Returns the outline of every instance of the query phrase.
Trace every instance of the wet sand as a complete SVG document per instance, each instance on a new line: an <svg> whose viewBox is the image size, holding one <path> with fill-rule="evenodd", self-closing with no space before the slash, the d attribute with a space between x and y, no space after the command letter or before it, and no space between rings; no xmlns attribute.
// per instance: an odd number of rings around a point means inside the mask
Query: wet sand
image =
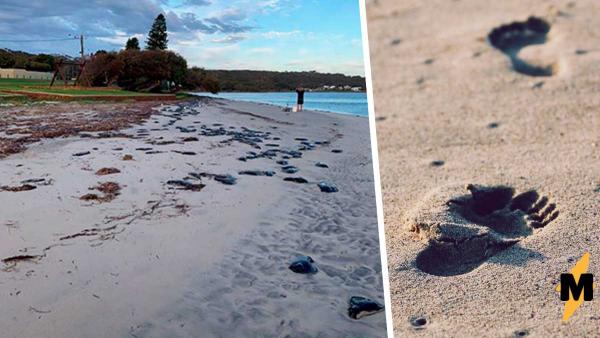
<svg viewBox="0 0 600 338"><path fill-rule="evenodd" d="M383 293L368 122L366 118L314 112L285 113L275 106L210 99L151 107L152 115L135 117L114 128L80 128L103 119L83 104L58 104L46 109L63 118L88 114L90 124L82 123L64 137L31 139L31 122L23 134L5 133L15 127L14 123L2 125L3 138L25 137L22 146L0 160L0 222L1 294L0 326L5 337L44 336L169 337L276 337L381 337L385 336L385 316L383 312L356 320L348 317L348 302L351 296L364 296L383 303ZM294 273L287 267L296 257L309 254L316 262L319 272L307 275ZM131 110L143 115L142 103L133 106L96 104L97 112ZM36 108L12 108L0 111L5 116L31 116ZM340 191L326 194L317 185L322 180L335 186ZM289 174L282 171L284 157L300 171ZM274 176L241 175L242 171L274 171ZM282 180L286 177L303 177L309 182L304 184ZM236 179L233 185L223 184L227 177L213 175L231 175ZM110 182L112 190L101 191Z"/></svg>
<svg viewBox="0 0 600 338"><path fill-rule="evenodd" d="M433 337L589 337L598 335L599 302L585 302L567 323L561 322L564 305L555 289L561 273L569 271L587 250L591 253L590 272L598 274L600 232L598 228L598 206L600 202L600 100L598 94L599 35L594 30L600 9L597 1L407 1L371 0L367 5L387 246L395 335L400 336Z"/></svg>

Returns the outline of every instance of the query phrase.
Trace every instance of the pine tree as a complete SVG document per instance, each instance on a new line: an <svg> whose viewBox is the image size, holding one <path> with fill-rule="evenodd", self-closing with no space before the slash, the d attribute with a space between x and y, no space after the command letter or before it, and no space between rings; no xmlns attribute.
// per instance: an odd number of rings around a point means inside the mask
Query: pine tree
<svg viewBox="0 0 600 338"><path fill-rule="evenodd" d="M163 50L167 49L167 41L168 43L167 34L167 29L166 20L163 14L159 14L156 18L149 32L148 37L146 42L147 44L146 48L149 50Z"/></svg>
<svg viewBox="0 0 600 338"><path fill-rule="evenodd" d="M140 50L139 41L136 37L132 37L127 40L125 48L127 50Z"/></svg>

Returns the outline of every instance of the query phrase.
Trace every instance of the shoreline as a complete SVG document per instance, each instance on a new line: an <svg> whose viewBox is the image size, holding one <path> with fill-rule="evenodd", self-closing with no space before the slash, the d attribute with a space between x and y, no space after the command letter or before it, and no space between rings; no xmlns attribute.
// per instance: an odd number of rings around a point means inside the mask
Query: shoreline
<svg viewBox="0 0 600 338"><path fill-rule="evenodd" d="M367 296L384 304L381 272L368 121L351 116L306 111L302 114L287 113L265 105L227 100L199 99L156 106L146 121L97 138L108 131L87 132L95 137L70 136L29 144L26 150L0 159L2 185L17 187L29 180L35 189L27 191L0 191L0 196L11 198L0 207L6 231L0 250L3 265L0 280L9 293L2 296L0 323L8 337L29 336L71 336L102 331L111 336L151 336L207 334L216 337L239 334L269 336L320 336L380 337L386 335L385 316L382 312L356 321L346 315L349 296ZM122 109L123 105L97 104L92 105L58 104L54 109L63 112L54 118L76 114L95 120L94 109L100 112ZM286 159L300 172L287 175L276 162L284 153L272 158L251 155L268 149L300 150L302 157ZM297 275L288 269L289 262L299 255L311 255L321 271L314 275ZM121 191L107 200L80 201L85 194L101 194L96 188L103 182L117 182ZM327 180L339 188L337 193L321 193L316 183ZM274 177L240 175L243 170L274 170ZM209 175L230 174L236 178L235 185L224 185ZM306 177L306 185L283 181L285 177ZM102 169L117 168L119 172L101 176ZM207 173L200 179L190 178L190 173ZM24 107L24 115L33 114L36 108ZM316 167L316 162L327 162L328 168ZM101 312L103 321L95 320Z"/></svg>
<svg viewBox="0 0 600 338"><path fill-rule="evenodd" d="M288 106L280 105L274 103L259 101L244 100L219 97L220 93L216 94L207 93L203 92L185 92L188 94L193 96L202 97L206 97L216 99L221 99L239 102L248 102L258 104L271 106L281 108L287 107L291 108L295 105ZM329 113L345 115L350 116L360 117L364 117L368 118L368 111L366 115L365 115L340 111L327 110L321 109L305 109L304 111L312 112L317 113ZM253 94L276 93L292 93L287 91L285 92L221 92L224 93L230 93L237 94L244 93ZM353 92L321 92L324 93L355 93ZM362 93L366 95L366 92L358 92ZM367 105L369 103L364 103Z"/></svg>

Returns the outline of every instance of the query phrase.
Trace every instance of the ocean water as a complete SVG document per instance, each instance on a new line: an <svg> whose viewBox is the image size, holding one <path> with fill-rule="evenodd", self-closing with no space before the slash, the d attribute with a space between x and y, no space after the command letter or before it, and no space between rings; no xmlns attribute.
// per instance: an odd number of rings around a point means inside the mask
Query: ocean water
<svg viewBox="0 0 600 338"><path fill-rule="evenodd" d="M338 113L364 116L368 116L368 104L366 92L305 92L304 105L304 110L315 110ZM296 92L225 92L214 95L207 93L192 93L198 95L216 97L233 100L266 103L286 107L286 106L293 107L296 103Z"/></svg>

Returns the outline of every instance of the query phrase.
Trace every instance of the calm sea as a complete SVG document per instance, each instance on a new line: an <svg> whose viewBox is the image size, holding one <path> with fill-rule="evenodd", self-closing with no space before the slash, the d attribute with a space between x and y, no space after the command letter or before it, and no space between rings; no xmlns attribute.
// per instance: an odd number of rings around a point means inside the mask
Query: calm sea
<svg viewBox="0 0 600 338"><path fill-rule="evenodd" d="M305 92L304 109L309 110L316 110L346 114L368 116L368 104L366 92ZM284 107L288 106L291 107L295 105L296 101L296 92L262 92L258 93L252 92L224 92L216 95L205 93L196 93L198 95L218 97L226 99L264 103L272 104Z"/></svg>

